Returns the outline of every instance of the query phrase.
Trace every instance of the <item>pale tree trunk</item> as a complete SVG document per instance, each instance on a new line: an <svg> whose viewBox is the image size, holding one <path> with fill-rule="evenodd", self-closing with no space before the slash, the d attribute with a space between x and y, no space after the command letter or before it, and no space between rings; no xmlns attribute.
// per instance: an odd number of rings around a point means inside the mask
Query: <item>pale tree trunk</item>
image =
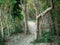
<svg viewBox="0 0 60 45"><path fill-rule="evenodd" d="M2 36L3 39L4 35L3 28L2 21L2 11L1 13L2 9L2 5L1 4L0 11L0 28Z"/></svg>
<svg viewBox="0 0 60 45"><path fill-rule="evenodd" d="M39 1L40 0L34 0L35 5L34 9L35 7L36 17L38 17L36 16L40 13L39 10L40 9L39 6L40 8ZM35 39L37 40L38 40L39 34L39 19L36 18L36 28ZM38 34L37 35L37 33L38 33ZM36 38L37 38L38 39L36 39Z"/></svg>
<svg viewBox="0 0 60 45"><path fill-rule="evenodd" d="M27 6L26 0L25 1L25 17L24 15L25 21L24 19L25 23L25 34L28 34L29 33L28 22L28 17Z"/></svg>

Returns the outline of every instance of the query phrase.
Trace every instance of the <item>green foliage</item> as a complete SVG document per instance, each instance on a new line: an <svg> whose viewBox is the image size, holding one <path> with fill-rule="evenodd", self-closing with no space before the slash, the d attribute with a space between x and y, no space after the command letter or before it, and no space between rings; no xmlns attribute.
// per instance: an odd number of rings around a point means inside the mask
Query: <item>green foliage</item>
<svg viewBox="0 0 60 45"><path fill-rule="evenodd" d="M16 26L15 30L11 30L11 34L15 34L22 33L24 31L19 28L17 27Z"/></svg>
<svg viewBox="0 0 60 45"><path fill-rule="evenodd" d="M31 43L48 43L53 42L52 37L52 36L51 32L45 32L42 34L42 38L41 36L39 40L35 40Z"/></svg>
<svg viewBox="0 0 60 45"><path fill-rule="evenodd" d="M17 17L16 17L14 22L14 26L13 27L15 28L11 29L11 33L13 34L22 33L23 31L23 21L22 21Z"/></svg>
<svg viewBox="0 0 60 45"><path fill-rule="evenodd" d="M42 12L49 7L50 7L50 2L46 0L41 0L41 4L40 11Z"/></svg>
<svg viewBox="0 0 60 45"><path fill-rule="evenodd" d="M60 45L60 38L59 36L56 40L57 44Z"/></svg>
<svg viewBox="0 0 60 45"><path fill-rule="evenodd" d="M54 27L56 27L59 28L57 29L57 32L56 31L54 31L56 33L60 35L60 0L54 0L54 9L51 11L51 13L50 13L52 17L53 17L55 22L54 23L56 23L58 25ZM51 38L49 33L47 34L45 32L39 41L36 42L53 42L53 41L56 41L56 43L58 43L58 45L60 45L60 37L56 38L56 40L50 40L53 39L52 37ZM40 9L42 13L48 7L50 6L49 2L47 2L46 4L44 3L45 2L45 0L41 0L41 1L43 5L41 7ZM47 4L48 3L48 5ZM57 22L57 23L56 22ZM51 33L51 32L50 32ZM45 34L46 34L46 35ZM55 38L55 37L54 38Z"/></svg>
<svg viewBox="0 0 60 45"><path fill-rule="evenodd" d="M52 37L52 33L50 32L44 32L41 38L40 37L40 42L53 42Z"/></svg>
<svg viewBox="0 0 60 45"><path fill-rule="evenodd" d="M0 45L3 45L3 41L1 31L0 32Z"/></svg>
<svg viewBox="0 0 60 45"><path fill-rule="evenodd" d="M60 3L60 0L54 0L54 8L51 12L51 16L53 17L55 22L58 22L55 24L59 25L55 27L59 28L57 30L57 32L60 36L60 5L59 7Z"/></svg>
<svg viewBox="0 0 60 45"><path fill-rule="evenodd" d="M40 2L44 3L46 0L40 0Z"/></svg>
<svg viewBox="0 0 60 45"><path fill-rule="evenodd" d="M14 4L13 11L12 9L12 14L15 19L17 17L21 20L23 20L22 10L19 6L20 2L20 0L16 0Z"/></svg>
<svg viewBox="0 0 60 45"><path fill-rule="evenodd" d="M22 28L17 26L15 29L16 29L15 32L16 33L22 33L23 32Z"/></svg>
<svg viewBox="0 0 60 45"><path fill-rule="evenodd" d="M24 20L23 19L22 9L19 7L20 1L18 0L0 0L0 7L2 4L2 7L0 8L3 13L2 16L2 26L7 28L5 29L4 30L4 37L7 37L8 35L8 29L10 30L10 33L18 33L23 32L21 28L17 25L16 30L14 30L15 25L16 23L14 21L13 16L14 18L18 17L20 20ZM0 45L3 45L3 41L1 31L0 32ZM7 17L8 17L8 19L4 18ZM3 9L6 8L6 10ZM15 21L18 22L20 21ZM6 12L4 12L5 10ZM8 28L6 27L8 26ZM7 10L8 10L9 11L7 11ZM16 19L16 20L17 20L18 19Z"/></svg>
<svg viewBox="0 0 60 45"><path fill-rule="evenodd" d="M8 36L8 30L6 29L5 28L4 33L5 37Z"/></svg>
<svg viewBox="0 0 60 45"><path fill-rule="evenodd" d="M2 0L0 0L0 6L2 4Z"/></svg>

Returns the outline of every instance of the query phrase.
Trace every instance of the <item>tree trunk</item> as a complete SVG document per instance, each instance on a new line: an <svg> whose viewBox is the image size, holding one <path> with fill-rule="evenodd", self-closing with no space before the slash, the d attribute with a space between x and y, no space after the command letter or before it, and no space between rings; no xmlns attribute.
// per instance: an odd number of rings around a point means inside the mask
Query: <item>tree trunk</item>
<svg viewBox="0 0 60 45"><path fill-rule="evenodd" d="M36 26L37 24L36 31L37 29L36 34L36 40L40 39L39 38L39 18L37 19L36 17Z"/></svg>
<svg viewBox="0 0 60 45"><path fill-rule="evenodd" d="M4 36L4 35L2 23L2 19L1 8L0 9L0 27L2 35L2 39Z"/></svg>
<svg viewBox="0 0 60 45"><path fill-rule="evenodd" d="M28 16L27 5L26 0L25 3L25 17L24 15L25 21L25 34L28 34L29 33L28 22Z"/></svg>

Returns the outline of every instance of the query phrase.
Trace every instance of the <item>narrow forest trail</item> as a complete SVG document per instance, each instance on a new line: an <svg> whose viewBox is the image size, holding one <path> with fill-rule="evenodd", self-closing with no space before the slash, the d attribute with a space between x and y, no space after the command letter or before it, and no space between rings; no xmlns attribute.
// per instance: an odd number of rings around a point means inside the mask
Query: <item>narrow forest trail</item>
<svg viewBox="0 0 60 45"><path fill-rule="evenodd" d="M32 45L30 42L34 40L34 36L33 35L29 35L20 34L16 35L15 35L9 38L8 42L5 43L5 45Z"/></svg>
<svg viewBox="0 0 60 45"><path fill-rule="evenodd" d="M8 42L5 43L5 45L32 45L30 42L34 40L35 37L34 34L36 31L36 26L35 22L31 21L28 21L28 23L29 29L32 34L25 35L25 34L12 35L9 39Z"/></svg>
<svg viewBox="0 0 60 45"><path fill-rule="evenodd" d="M15 34L10 37L9 38L8 42L5 42L5 45L34 45L33 43L30 43L35 40L36 27L36 22L32 21L28 21L28 23L29 29L31 34L26 35L22 33L21 35L20 33L15 35ZM36 45L48 45L50 43L45 44L47 43L39 43L35 44ZM53 45L54 45L54 44L53 43Z"/></svg>
<svg viewBox="0 0 60 45"><path fill-rule="evenodd" d="M28 24L30 33L35 34L36 32L36 22L34 21L28 21Z"/></svg>

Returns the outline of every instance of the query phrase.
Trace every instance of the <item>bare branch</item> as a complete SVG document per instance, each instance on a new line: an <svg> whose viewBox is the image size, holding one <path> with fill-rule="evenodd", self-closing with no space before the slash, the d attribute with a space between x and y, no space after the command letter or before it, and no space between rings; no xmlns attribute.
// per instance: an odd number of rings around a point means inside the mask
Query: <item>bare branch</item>
<svg viewBox="0 0 60 45"><path fill-rule="evenodd" d="M53 0L50 0L51 7L48 8L43 12L36 17L37 19L41 17L42 16L43 16L51 10L53 9L54 5L53 4Z"/></svg>
<svg viewBox="0 0 60 45"><path fill-rule="evenodd" d="M44 12L43 12L36 17L36 18L40 18L40 16L43 16L51 10L52 10L52 7L47 8Z"/></svg>

